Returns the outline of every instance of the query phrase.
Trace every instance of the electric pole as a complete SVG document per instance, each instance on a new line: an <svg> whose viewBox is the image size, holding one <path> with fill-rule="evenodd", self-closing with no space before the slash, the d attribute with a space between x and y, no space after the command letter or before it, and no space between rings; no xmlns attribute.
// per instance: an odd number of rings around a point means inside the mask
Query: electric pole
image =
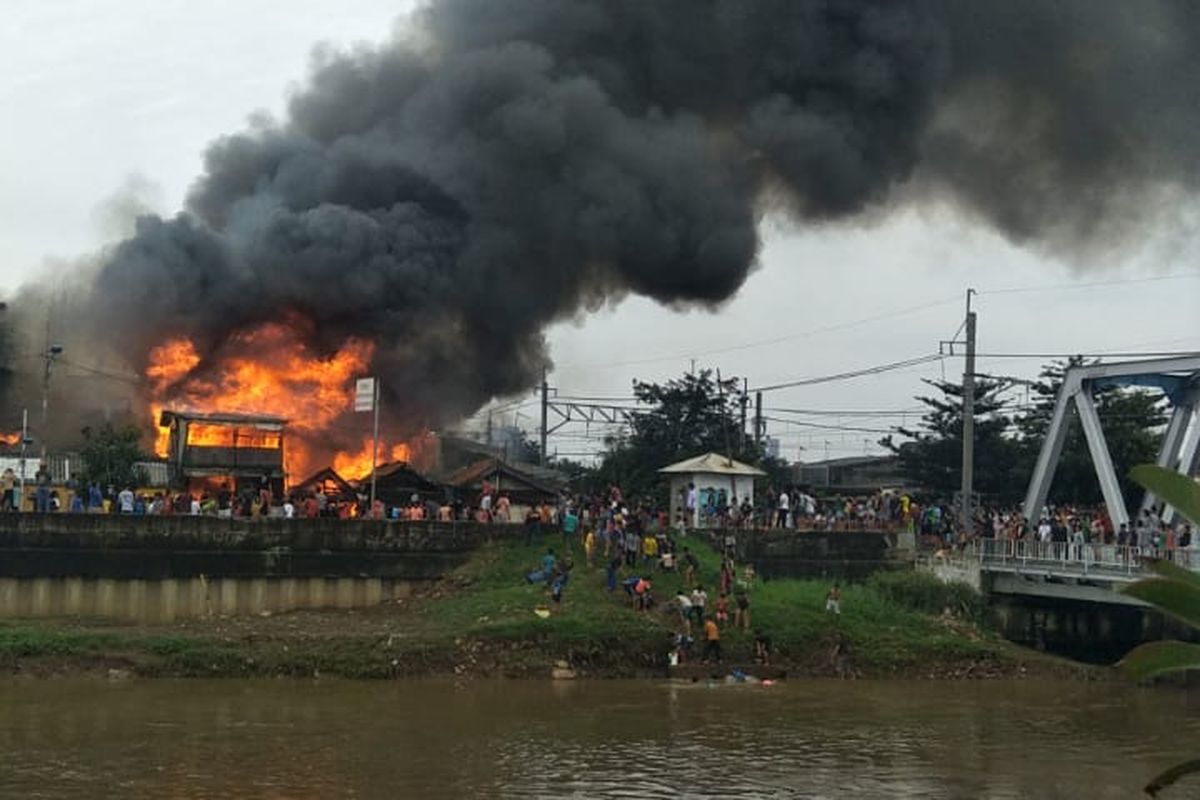
<svg viewBox="0 0 1200 800"><path fill-rule="evenodd" d="M543 467L547 464L548 456L547 446L548 432L548 392L549 390L545 367L543 371L541 386L541 414L540 437L540 462Z"/></svg>
<svg viewBox="0 0 1200 800"><path fill-rule="evenodd" d="M973 532L973 465L976 346L976 314L971 308L971 300L974 290L967 289L966 336L966 355L964 371L962 379L963 429L961 484L960 529L969 535Z"/></svg>
<svg viewBox="0 0 1200 800"><path fill-rule="evenodd" d="M763 396L761 391L757 391L755 401L755 411L754 434L756 444L761 444L764 431L763 408L762 404Z"/></svg>
<svg viewBox="0 0 1200 800"><path fill-rule="evenodd" d="M55 344L51 345L48 340L44 354L43 352L44 368L42 385L41 420L41 456L42 462L46 462L47 456L48 422L48 408L50 383L52 368L56 360L63 352L63 346Z"/></svg>
<svg viewBox="0 0 1200 800"><path fill-rule="evenodd" d="M743 390L740 396L740 423L739 454L744 455L746 449L747 439L746 424L747 426L747 411L749 402L748 393L748 379L743 378Z"/></svg>

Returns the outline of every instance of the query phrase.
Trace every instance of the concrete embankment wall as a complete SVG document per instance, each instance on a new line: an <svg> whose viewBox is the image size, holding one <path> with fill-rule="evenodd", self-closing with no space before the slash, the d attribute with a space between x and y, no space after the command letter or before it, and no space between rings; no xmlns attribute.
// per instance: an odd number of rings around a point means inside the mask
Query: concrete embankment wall
<svg viewBox="0 0 1200 800"><path fill-rule="evenodd" d="M211 578L204 577L154 580L68 577L42 578L0 578L0 617L93 617L142 622L170 622L178 619L324 608L364 608L409 595L421 581L363 577L323 578Z"/></svg>
<svg viewBox="0 0 1200 800"><path fill-rule="evenodd" d="M315 608L363 608L406 595L421 584L438 579L463 562L484 540L525 536L522 525L293 519L237 520L184 516L133 517L108 515L24 514L0 516L0 617L87 616L149 622L215 615L247 614ZM861 578L877 570L906 565L910 553L899 534L877 532L735 531L739 563L753 563L763 577L800 577ZM706 534L720 547L725 532L711 531Z"/></svg>
<svg viewBox="0 0 1200 800"><path fill-rule="evenodd" d="M821 578L861 580L875 571L911 567L914 554L914 545L911 534L877 531L803 531L786 529L734 530L736 561L754 565L759 575L765 578ZM707 533L714 546L721 547L726 533L719 530Z"/></svg>
<svg viewBox="0 0 1200 800"><path fill-rule="evenodd" d="M352 608L372 606L410 593L416 585L437 579L462 562L482 541L519 531L470 523L408 523L336 520L229 520L191 516L129 517L100 515L24 514L0 517L0 617L25 617L78 615L142 621L168 621L181 618L314 608Z"/></svg>

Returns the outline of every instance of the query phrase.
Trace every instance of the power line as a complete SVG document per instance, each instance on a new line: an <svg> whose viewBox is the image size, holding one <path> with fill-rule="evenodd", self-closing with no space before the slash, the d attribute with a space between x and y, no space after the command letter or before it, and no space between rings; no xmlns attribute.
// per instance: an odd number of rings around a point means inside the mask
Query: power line
<svg viewBox="0 0 1200 800"><path fill-rule="evenodd" d="M1018 359L1067 359L1076 357L1087 358L1119 358L1124 359L1184 357L1197 355L1199 351L1162 351L1158 352L1101 352L1013 353L978 353L977 358Z"/></svg>
<svg viewBox="0 0 1200 800"><path fill-rule="evenodd" d="M767 416L764 419L771 421L807 428L838 431L886 434L894 432L896 428L872 428L859 426L841 425L833 425L800 421Z"/></svg>
<svg viewBox="0 0 1200 800"><path fill-rule="evenodd" d="M753 388L749 391L764 392L787 388L812 385L838 381L879 374L909 367L922 365L942 360L945 356L941 354L930 354L851 371L795 380Z"/></svg>
<svg viewBox="0 0 1200 800"><path fill-rule="evenodd" d="M847 410L825 409L821 410L811 409L798 409L774 407L767 407L765 411L811 416L859 417L874 418L911 415L926 410L921 407L913 407L906 409L882 410L869 410L853 409Z"/></svg>
<svg viewBox="0 0 1200 800"><path fill-rule="evenodd" d="M1086 289L1186 279L1200 278L1200 271L1192 271L1165 275L1086 282L1082 283L1077 282L1045 285L1034 285L1018 287L1007 287L977 290L977 295L993 295L1037 292L1086 290Z"/></svg>
<svg viewBox="0 0 1200 800"><path fill-rule="evenodd" d="M932 301L845 322L833 324L785 335L722 347L658 357L654 357L602 364L563 365L562 369L603 369L683 360L740 351L809 337L825 333L834 332L862 325L894 318L959 301L960 296L956 294Z"/></svg>

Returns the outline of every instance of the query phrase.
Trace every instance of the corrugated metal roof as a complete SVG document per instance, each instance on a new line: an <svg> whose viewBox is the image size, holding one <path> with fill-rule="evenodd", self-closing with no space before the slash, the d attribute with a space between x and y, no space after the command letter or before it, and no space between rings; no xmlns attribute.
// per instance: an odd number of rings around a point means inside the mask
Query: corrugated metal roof
<svg viewBox="0 0 1200 800"><path fill-rule="evenodd" d="M766 476L764 471L750 465L731 459L726 456L710 452L699 456L694 457L660 469L658 473L673 474L683 474L694 473L740 475Z"/></svg>
<svg viewBox="0 0 1200 800"><path fill-rule="evenodd" d="M160 415L160 426L166 427L174 416L184 420L209 422L217 424L247 425L265 427L271 429L283 426L288 422L286 418L270 415L252 414L236 412L195 412L186 410L166 409Z"/></svg>

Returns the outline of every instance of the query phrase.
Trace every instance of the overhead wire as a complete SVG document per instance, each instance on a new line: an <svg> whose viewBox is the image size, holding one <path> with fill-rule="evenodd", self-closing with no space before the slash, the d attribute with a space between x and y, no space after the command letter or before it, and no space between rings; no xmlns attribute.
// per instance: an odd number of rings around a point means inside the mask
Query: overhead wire
<svg viewBox="0 0 1200 800"><path fill-rule="evenodd" d="M1038 292L1084 290L1094 288L1120 286L1133 284L1159 282L1185 279L1200 278L1200 270L1163 275L1084 282L1077 282L1043 285L1033 285L1014 287L1001 287L990 289L978 289L975 293L981 296Z"/></svg>
<svg viewBox="0 0 1200 800"><path fill-rule="evenodd" d="M798 379L767 385L752 387L749 391L760 392L774 391L780 389L820 384L845 380L874 375L914 366L918 366L942 360L946 355L934 353L886 363L855 370L832 374Z"/></svg>
<svg viewBox="0 0 1200 800"><path fill-rule="evenodd" d="M671 361L678 361L707 356L739 351L801 339L894 318L959 301L960 296L956 294L931 301L870 316L764 339L754 340L733 345L683 353L600 364L563 365L560 369L605 369L626 366L633 366Z"/></svg>

